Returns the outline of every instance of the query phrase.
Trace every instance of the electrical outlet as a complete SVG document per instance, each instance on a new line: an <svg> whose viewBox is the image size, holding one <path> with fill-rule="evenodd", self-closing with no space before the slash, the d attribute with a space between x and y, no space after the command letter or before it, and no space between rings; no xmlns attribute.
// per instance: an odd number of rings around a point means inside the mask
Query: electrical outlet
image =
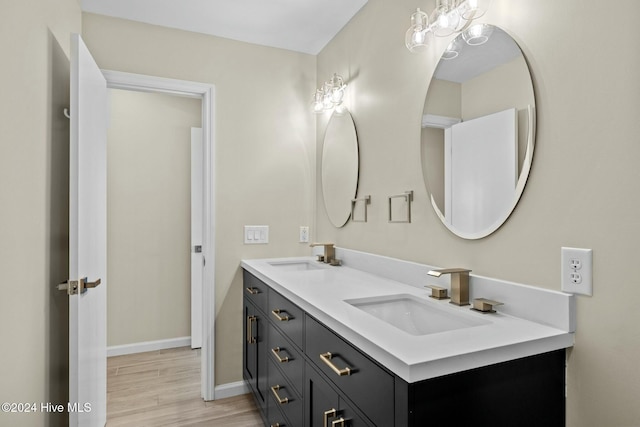
<svg viewBox="0 0 640 427"><path fill-rule="evenodd" d="M586 249L561 247L561 287L562 291L575 294L580 294L592 296L593 292L592 273L592 249Z"/></svg>
<svg viewBox="0 0 640 427"><path fill-rule="evenodd" d="M299 242L302 243L308 243L309 241L309 227L307 226L300 226L299 231Z"/></svg>

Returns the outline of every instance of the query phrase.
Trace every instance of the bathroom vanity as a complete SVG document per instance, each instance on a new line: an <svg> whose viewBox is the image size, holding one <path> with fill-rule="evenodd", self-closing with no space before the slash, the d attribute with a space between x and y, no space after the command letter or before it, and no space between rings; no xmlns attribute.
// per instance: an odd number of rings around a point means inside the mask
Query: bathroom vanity
<svg viewBox="0 0 640 427"><path fill-rule="evenodd" d="M471 298L486 297L504 302L504 308L494 314L482 314L429 298L426 283L447 287L447 279L429 279L425 272L433 267L338 248L344 266L332 267L308 258L297 258L243 261L244 299L243 375L253 394L267 426L317 427L368 426L388 427L489 425L494 426L563 426L565 422L565 349L573 345L574 301L571 295L475 276L470 279ZM526 308L527 300L544 306L538 317ZM515 310L524 318L508 313Z"/></svg>

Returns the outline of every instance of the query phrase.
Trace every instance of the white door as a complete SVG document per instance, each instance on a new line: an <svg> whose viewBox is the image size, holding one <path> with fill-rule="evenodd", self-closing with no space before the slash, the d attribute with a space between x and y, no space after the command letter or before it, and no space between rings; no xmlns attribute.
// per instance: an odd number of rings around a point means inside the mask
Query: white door
<svg viewBox="0 0 640 427"><path fill-rule="evenodd" d="M203 306L202 293L203 271L203 255L202 251L203 239L203 186L204 182L203 175L203 136L201 128L191 128L191 346L193 349L202 347L202 327L203 323L202 312Z"/></svg>
<svg viewBox="0 0 640 427"><path fill-rule="evenodd" d="M74 281L86 277L89 282L97 283L100 279L100 285L69 296L69 418L71 426L104 426L106 422L106 188L107 92L105 79L79 35L74 33L71 38L71 86L70 203L69 280Z"/></svg>

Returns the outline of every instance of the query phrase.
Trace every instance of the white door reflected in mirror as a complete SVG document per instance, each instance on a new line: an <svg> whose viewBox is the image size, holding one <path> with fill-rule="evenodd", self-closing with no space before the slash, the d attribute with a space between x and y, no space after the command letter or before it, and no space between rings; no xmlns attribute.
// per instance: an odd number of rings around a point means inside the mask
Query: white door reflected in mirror
<svg viewBox="0 0 640 427"><path fill-rule="evenodd" d="M471 234L478 230L490 229L510 206L515 196L517 173L517 113L514 108L456 124L445 130L445 218L450 225L461 232Z"/></svg>

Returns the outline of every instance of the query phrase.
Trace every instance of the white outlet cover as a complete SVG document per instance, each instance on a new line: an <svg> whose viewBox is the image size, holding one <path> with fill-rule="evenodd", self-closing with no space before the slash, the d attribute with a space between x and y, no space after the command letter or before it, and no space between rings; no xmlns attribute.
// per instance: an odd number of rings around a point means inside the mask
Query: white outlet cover
<svg viewBox="0 0 640 427"><path fill-rule="evenodd" d="M307 226L300 226L299 233L299 242L302 243L308 243L309 241L309 227Z"/></svg>
<svg viewBox="0 0 640 427"><path fill-rule="evenodd" d="M592 279L593 275L592 268L592 260L593 254L591 249L572 248L568 247L561 247L561 288L563 292L593 296L593 286Z"/></svg>

